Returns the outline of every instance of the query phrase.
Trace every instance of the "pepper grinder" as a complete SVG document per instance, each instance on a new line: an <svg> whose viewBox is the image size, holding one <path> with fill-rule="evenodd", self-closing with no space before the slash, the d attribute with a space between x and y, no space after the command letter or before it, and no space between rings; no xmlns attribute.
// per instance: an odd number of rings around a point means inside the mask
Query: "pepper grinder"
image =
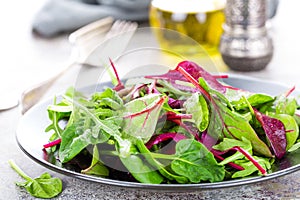
<svg viewBox="0 0 300 200"><path fill-rule="evenodd" d="M219 49L223 60L231 69L239 71L256 71L264 69L272 59L273 51L273 44L272 39L268 34L266 26L267 15L266 8L267 0L227 0L225 11L226 21L224 25L224 31L220 43Z"/></svg>

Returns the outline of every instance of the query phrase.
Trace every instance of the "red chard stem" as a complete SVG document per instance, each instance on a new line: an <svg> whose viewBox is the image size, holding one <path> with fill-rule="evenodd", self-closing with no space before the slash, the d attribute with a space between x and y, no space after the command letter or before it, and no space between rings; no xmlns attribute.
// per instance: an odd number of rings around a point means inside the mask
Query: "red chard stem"
<svg viewBox="0 0 300 200"><path fill-rule="evenodd" d="M257 168L264 176L268 174L267 173L265 169L252 157L249 153L242 148L238 146L236 146L231 149L233 149L240 152L241 153L250 161L254 164Z"/></svg>
<svg viewBox="0 0 300 200"><path fill-rule="evenodd" d="M55 146L61 143L61 139L60 138L56 140L55 140L43 145L43 146L45 149L48 148Z"/></svg>

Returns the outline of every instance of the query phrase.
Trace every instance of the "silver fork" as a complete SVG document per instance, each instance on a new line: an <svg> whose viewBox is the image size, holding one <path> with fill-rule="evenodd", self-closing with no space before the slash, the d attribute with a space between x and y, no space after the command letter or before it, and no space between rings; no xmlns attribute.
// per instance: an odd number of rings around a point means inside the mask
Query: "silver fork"
<svg viewBox="0 0 300 200"><path fill-rule="evenodd" d="M99 65L100 63L95 56L92 56L93 52L97 50L97 47L108 39L126 32L131 32L130 36L127 42L123 40L123 44L118 44L118 51L121 52L125 49L126 46L134 32L137 28L137 23L133 22L118 20L113 23L113 19L109 17L95 22L85 26L82 28L70 34L69 40L74 46L72 54L74 54L71 59L71 64L66 66L65 68L53 77L38 84L34 85L23 92L19 101L22 115L23 114L28 111L31 107L37 103L56 80L68 71L75 63L82 64L86 66L93 66L100 67Z"/></svg>

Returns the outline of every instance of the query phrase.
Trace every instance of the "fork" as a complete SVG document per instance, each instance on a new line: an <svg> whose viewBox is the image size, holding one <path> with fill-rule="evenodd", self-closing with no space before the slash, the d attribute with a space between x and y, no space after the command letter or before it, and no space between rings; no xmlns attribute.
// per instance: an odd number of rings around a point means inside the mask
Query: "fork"
<svg viewBox="0 0 300 200"><path fill-rule="evenodd" d="M137 23L128 21L118 20L117 19L114 23L112 18L108 17L97 21L87 25L70 34L69 41L73 46L71 58L71 64L68 65L58 73L52 77L23 91L23 92L19 101L22 115L24 114L34 105L38 102L55 81L67 72L75 63L80 64L87 66L93 66L100 67L96 59L91 55L97 48L100 45L107 40L117 35L127 32L131 32L131 37L137 28ZM118 47L118 51L123 51L127 45L126 43L128 43L130 38L126 38L129 40L123 44Z"/></svg>

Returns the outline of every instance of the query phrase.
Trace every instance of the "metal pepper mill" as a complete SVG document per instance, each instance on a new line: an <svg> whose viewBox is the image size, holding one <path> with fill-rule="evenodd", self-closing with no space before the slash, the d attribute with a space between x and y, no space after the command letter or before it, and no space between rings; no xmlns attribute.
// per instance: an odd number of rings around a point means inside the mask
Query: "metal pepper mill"
<svg viewBox="0 0 300 200"><path fill-rule="evenodd" d="M220 43L219 49L223 60L231 69L239 71L256 71L264 69L271 60L273 53L273 44L272 39L268 34L266 26L267 15L266 8L267 0L227 0L225 11L226 22L224 25L224 31Z"/></svg>

